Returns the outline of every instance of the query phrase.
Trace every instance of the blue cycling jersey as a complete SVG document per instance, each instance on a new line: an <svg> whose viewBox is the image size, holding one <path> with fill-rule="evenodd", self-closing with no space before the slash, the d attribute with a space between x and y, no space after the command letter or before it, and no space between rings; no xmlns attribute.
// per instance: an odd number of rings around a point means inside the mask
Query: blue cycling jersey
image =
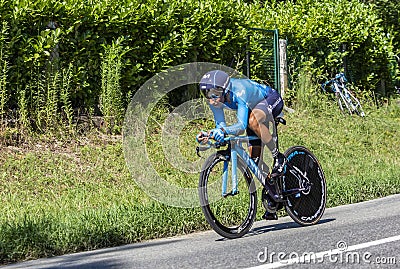
<svg viewBox="0 0 400 269"><path fill-rule="evenodd" d="M225 99L223 107L216 107L210 104L210 107L214 115L214 118L217 128L223 127L227 134L236 135L245 130L248 124L249 110L254 108L257 104L266 98L273 90L271 87L257 83L249 79L240 79L230 78L230 84L227 89L229 97ZM224 111L225 108L237 110L237 123L230 126L226 126Z"/></svg>

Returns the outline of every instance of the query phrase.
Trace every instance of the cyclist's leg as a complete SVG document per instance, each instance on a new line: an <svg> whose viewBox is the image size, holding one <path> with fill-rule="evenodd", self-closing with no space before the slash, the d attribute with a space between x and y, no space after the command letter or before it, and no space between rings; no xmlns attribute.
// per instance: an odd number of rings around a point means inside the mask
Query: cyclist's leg
<svg viewBox="0 0 400 269"><path fill-rule="evenodd" d="M260 158L263 147L262 146L261 139L257 139L259 140L250 140L249 143L249 149L250 157L255 161L259 168L263 171L264 166L263 168L264 163L260 162ZM266 220L276 220L278 219L277 214L276 212L271 212L267 209L262 217ZM267 203L269 208L276 208L276 203L270 197L266 197L265 199ZM251 128L247 127L246 132L248 136L258 136ZM268 189L271 190L275 195L276 193L276 189L275 185L271 184L268 182L265 183L268 185Z"/></svg>
<svg viewBox="0 0 400 269"><path fill-rule="evenodd" d="M249 154L252 159L258 164L258 161L261 155L262 146L261 139L256 139L258 140L250 140L249 143ZM251 128L247 127L246 132L248 136L258 136ZM250 111L249 115L251 113Z"/></svg>
<svg viewBox="0 0 400 269"><path fill-rule="evenodd" d="M251 112L249 118L249 128L253 130L261 139L264 144L268 147L272 154L275 159L283 155L279 153L277 146L274 140L268 127L269 126L269 122L273 122L273 119L280 114L283 108L283 101L281 97L278 92L273 91L268 97L257 104ZM283 168L283 167L277 172L281 173Z"/></svg>
<svg viewBox="0 0 400 269"><path fill-rule="evenodd" d="M267 109L263 109L263 107L267 107L268 105L264 99L263 101L256 105L256 106L251 112L249 118L249 122L248 126L251 131L259 137L260 137L263 143L267 145L271 141L272 137L272 136L268 128L268 124L264 124L267 120L267 116L271 113L268 111L269 110L265 111Z"/></svg>
<svg viewBox="0 0 400 269"><path fill-rule="evenodd" d="M275 164L278 163L276 160L278 156L282 155L282 168L283 168L285 159L283 155L284 154L280 154L270 131L268 127L270 121L274 127L274 123L273 119L280 114L283 108L283 103L282 99L279 94L274 92L269 98L263 100L258 104L254 108L250 113L249 122L249 133L255 133L270 150L275 161ZM277 204L267 194L265 198L268 204L266 212L264 213L263 218L267 220L276 220L277 218L276 210L270 211L268 208L277 208ZM267 180L266 184L268 189L274 194L276 194L276 187ZM254 145L252 150L254 151Z"/></svg>

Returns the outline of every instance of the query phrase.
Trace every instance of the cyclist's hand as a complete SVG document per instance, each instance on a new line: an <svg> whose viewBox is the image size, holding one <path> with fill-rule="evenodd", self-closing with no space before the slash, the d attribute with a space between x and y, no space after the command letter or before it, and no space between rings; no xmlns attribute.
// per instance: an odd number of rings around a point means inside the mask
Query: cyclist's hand
<svg viewBox="0 0 400 269"><path fill-rule="evenodd" d="M201 132L197 134L196 139L197 142L201 144L206 144L208 142L209 136L207 132L201 131Z"/></svg>
<svg viewBox="0 0 400 269"><path fill-rule="evenodd" d="M224 140L225 136L225 135L222 129L218 128L211 130L209 134L211 138L212 138L218 142L222 142Z"/></svg>

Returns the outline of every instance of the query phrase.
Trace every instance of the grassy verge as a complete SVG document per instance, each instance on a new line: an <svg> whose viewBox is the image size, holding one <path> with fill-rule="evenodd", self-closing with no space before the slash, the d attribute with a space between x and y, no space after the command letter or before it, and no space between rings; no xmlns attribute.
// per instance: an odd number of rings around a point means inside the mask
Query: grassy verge
<svg viewBox="0 0 400 269"><path fill-rule="evenodd" d="M0 197L2 205L0 209L0 262L4 263L131 243L154 238L187 233L208 228L200 209L196 208L187 209L170 207L154 201L138 188L126 168L121 140L108 143L93 143L85 145L64 145L57 149L49 148L42 144L32 144L29 148L3 147L0 152ZM325 172L328 184L328 207L367 200L400 192L400 109L396 103L379 109L371 108L364 109L368 112L366 118L346 117L337 113L337 107L328 105L322 110L304 107L298 107L295 113L286 115L288 126L280 126L280 136L281 148L286 148L292 145L299 144L309 147L319 159ZM184 186L188 185L192 187L197 185L197 175L185 174L163 161L162 151L157 148L157 134L156 127L148 144L149 150L154 154L152 160L160 174L168 180ZM193 156L195 146L193 136L202 126L197 123L186 126L179 146L185 156Z"/></svg>

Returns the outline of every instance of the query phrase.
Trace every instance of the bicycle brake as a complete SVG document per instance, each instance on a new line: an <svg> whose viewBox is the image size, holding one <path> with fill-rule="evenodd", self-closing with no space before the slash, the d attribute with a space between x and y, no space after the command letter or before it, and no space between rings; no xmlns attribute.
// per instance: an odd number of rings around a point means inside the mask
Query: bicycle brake
<svg viewBox="0 0 400 269"><path fill-rule="evenodd" d="M197 146L196 149L196 153L199 157L203 157L199 154L200 152L201 151L205 151L209 149L211 147L203 147Z"/></svg>
<svg viewBox="0 0 400 269"><path fill-rule="evenodd" d="M199 155L200 149L198 145L196 148L196 154L200 157L201 157L200 153Z"/></svg>

